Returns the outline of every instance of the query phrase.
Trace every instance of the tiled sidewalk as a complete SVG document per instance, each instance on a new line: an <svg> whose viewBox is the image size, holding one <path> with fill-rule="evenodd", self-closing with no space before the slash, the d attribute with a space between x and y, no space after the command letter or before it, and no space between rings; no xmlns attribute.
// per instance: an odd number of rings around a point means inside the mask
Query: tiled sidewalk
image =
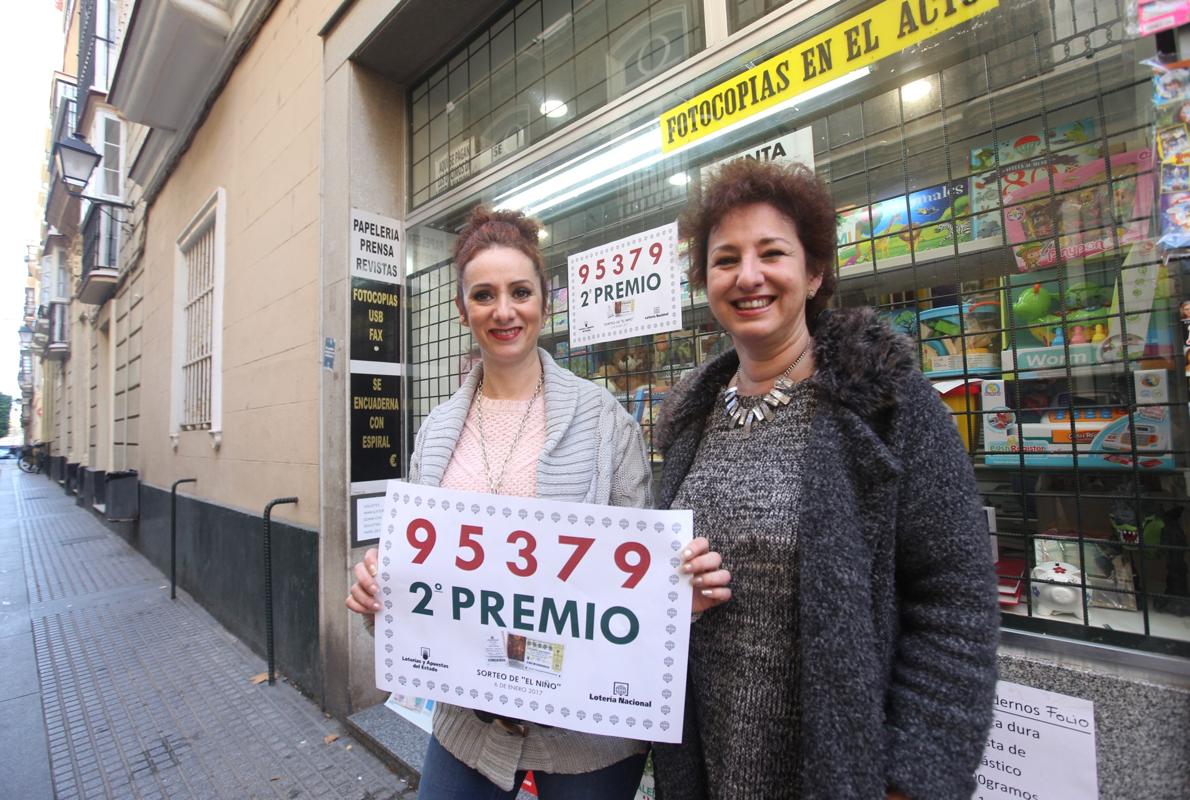
<svg viewBox="0 0 1190 800"><path fill-rule="evenodd" d="M266 665L182 592L171 602L167 578L45 476L21 474L12 460L0 465L0 720L0 796L36 800L43 798L226 798L350 798L354 800L412 800L416 793L296 690L283 683L253 685L251 677L266 670Z"/></svg>

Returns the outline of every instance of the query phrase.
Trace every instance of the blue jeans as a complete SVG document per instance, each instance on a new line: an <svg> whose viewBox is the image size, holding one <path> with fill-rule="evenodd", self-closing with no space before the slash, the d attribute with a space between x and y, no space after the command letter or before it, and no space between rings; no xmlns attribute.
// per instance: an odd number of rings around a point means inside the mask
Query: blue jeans
<svg viewBox="0 0 1190 800"><path fill-rule="evenodd" d="M512 800L516 796L526 774L523 770L516 774L514 787L510 792L500 789L478 772L457 759L442 747L435 738L431 738L421 773L418 800ZM647 755L643 753L632 756L602 769L580 774L565 775L533 772L540 800L633 800L640 782Z"/></svg>

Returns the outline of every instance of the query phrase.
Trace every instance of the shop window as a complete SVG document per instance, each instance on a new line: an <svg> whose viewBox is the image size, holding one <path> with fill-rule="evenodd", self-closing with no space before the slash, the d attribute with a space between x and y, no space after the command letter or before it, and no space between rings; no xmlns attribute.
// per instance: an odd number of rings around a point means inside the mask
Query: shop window
<svg viewBox="0 0 1190 800"><path fill-rule="evenodd" d="M682 288L682 330L582 347L569 345L568 255L672 222L687 199L686 182L719 160L757 149L800 130L809 130L807 160L829 185L837 208L837 304L870 306L912 340L918 363L949 409L974 465L983 503L991 510L1004 625L1145 650L1190 655L1190 596L1187 537L1187 384L1178 304L1190 296L1186 267L1177 258L1165 263L1154 246L1159 175L1153 167L1152 73L1141 62L1150 43L1125 38L1122 3L1018 1L986 15L978 37L950 36L924 59L910 52L889 58L870 76L800 109L743 127L701 151L651 160L610 183L573 190L566 200L542 205L551 307L539 342L565 367L608 388L639 421L650 440L656 407L680 375L731 345L707 309L705 295ZM455 321L449 239L472 204L522 193L523 174L410 229L442 244L414 254L410 282L413 333L412 429L458 386L477 359L468 332ZM572 35L597 55L575 61L575 91L607 92L611 77L583 65L604 63L606 38L583 39L583 15L576 12ZM774 30L778 51L839 20L811 18L792 31ZM627 107L624 116L651 122L669 106ZM728 6L762 15L765 3L732 3ZM584 152L596 153L604 142L595 131ZM601 25L610 21L611 4L599 4ZM696 79L684 98L708 88Z"/></svg>
<svg viewBox="0 0 1190 800"><path fill-rule="evenodd" d="M409 95L411 130L411 185L413 206L420 205L528 146L641 85L690 57L703 47L701 0L653 0L647 3L616 0L535 0L519 3L413 87Z"/></svg>
<svg viewBox="0 0 1190 800"><path fill-rule="evenodd" d="M177 239L174 296L173 374L173 392L171 410L171 435L176 443L180 431L209 430L216 445L221 435L222 309L226 213L224 189L218 189Z"/></svg>
<svg viewBox="0 0 1190 800"><path fill-rule="evenodd" d="M727 0L729 28L733 34L771 11L789 2L791 0Z"/></svg>

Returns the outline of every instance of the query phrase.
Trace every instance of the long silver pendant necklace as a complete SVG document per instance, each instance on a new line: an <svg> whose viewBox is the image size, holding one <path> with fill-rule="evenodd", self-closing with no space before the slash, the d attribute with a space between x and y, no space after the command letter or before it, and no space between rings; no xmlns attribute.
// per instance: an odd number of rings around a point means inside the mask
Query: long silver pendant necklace
<svg viewBox="0 0 1190 800"><path fill-rule="evenodd" d="M792 401L792 392L795 385L790 376L804 359L813 344L809 342L793 362L777 378L772 388L760 398L756 405L745 409L738 394L738 384L741 372L738 367L730 386L724 391L725 413L731 426L743 428L744 438L750 437L752 425L771 420L775 417L774 410L787 405Z"/></svg>
<svg viewBox="0 0 1190 800"><path fill-rule="evenodd" d="M475 397L479 429L479 435L486 482L490 493L499 495L502 485L503 475L517 444L520 440L532 410L533 406L543 387L544 379L544 368L540 376L533 394L528 402L517 431L509 446L508 450L500 467L500 472L493 481L486 445L486 436L484 428L483 401L484 380L481 374Z"/></svg>

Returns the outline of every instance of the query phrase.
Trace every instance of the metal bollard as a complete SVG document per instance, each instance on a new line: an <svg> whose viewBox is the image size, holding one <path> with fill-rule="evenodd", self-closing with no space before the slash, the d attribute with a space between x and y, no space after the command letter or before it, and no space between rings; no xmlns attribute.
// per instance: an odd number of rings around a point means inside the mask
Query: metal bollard
<svg viewBox="0 0 1190 800"><path fill-rule="evenodd" d="M272 578L271 549L271 513L274 506L282 504L298 504L298 497L284 497L269 501L264 510L263 521L263 538L265 589L266 644L268 667L268 685L275 685L275 671L273 615Z"/></svg>
<svg viewBox="0 0 1190 800"><path fill-rule="evenodd" d="M170 547L171 600L176 599L176 519L177 489L180 484L197 482L196 478L177 479L171 486L171 524Z"/></svg>

